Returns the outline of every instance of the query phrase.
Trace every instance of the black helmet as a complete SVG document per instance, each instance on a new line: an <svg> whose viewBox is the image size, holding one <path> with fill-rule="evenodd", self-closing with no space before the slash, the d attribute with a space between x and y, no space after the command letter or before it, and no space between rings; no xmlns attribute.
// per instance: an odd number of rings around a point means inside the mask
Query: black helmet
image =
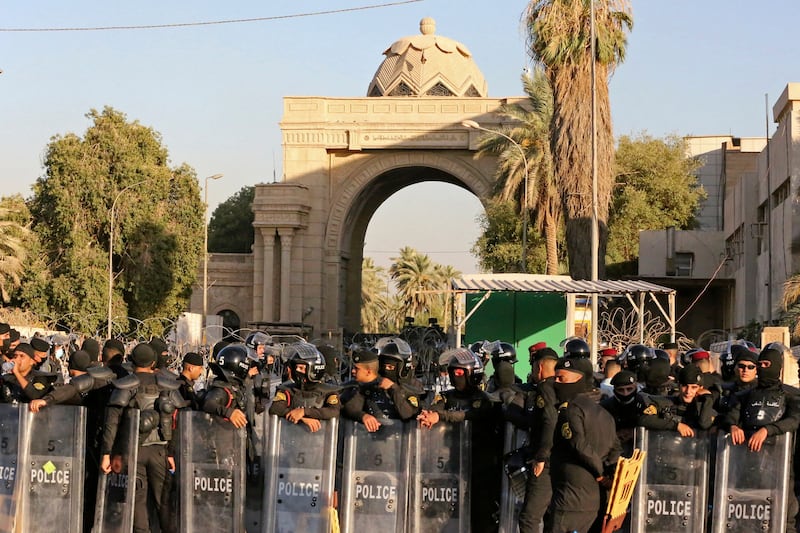
<svg viewBox="0 0 800 533"><path fill-rule="evenodd" d="M414 365L412 351L409 345L405 340L395 337L385 337L378 340L373 348L378 352L379 362L379 373L383 376L391 380L396 382L400 379L405 379L412 375L414 369ZM396 369L389 371L384 368L387 363L394 364Z"/></svg>
<svg viewBox="0 0 800 533"><path fill-rule="evenodd" d="M216 360L209 365L215 375L219 378L229 381L234 378L242 382L247 376L251 365L246 346L237 342L236 344L230 344L222 349L216 356Z"/></svg>
<svg viewBox="0 0 800 533"><path fill-rule="evenodd" d="M735 377L735 370L736 360L732 350L728 349L728 350L720 354L719 359L722 378L726 381L732 381Z"/></svg>
<svg viewBox="0 0 800 533"><path fill-rule="evenodd" d="M505 361L513 364L517 362L517 356L516 351L513 345L509 343L500 341L495 341L484 347L484 348L489 354L492 360L493 365L496 366L500 361Z"/></svg>
<svg viewBox="0 0 800 533"><path fill-rule="evenodd" d="M251 358L256 360L260 359L257 352L259 346L265 346L272 343L271 336L264 332L260 331L255 331L248 335L245 341L245 345L247 348Z"/></svg>
<svg viewBox="0 0 800 533"><path fill-rule="evenodd" d="M667 352L663 349L653 349L653 355L654 353L656 359L664 359L669 362L670 360L669 353Z"/></svg>
<svg viewBox="0 0 800 533"><path fill-rule="evenodd" d="M644 367L652 360L656 358L656 354L654 353L653 349L642 344L633 344L628 346L623 354L624 361L627 369L636 372Z"/></svg>
<svg viewBox="0 0 800 533"><path fill-rule="evenodd" d="M582 338L575 337L567 340L566 341L563 346L563 356L566 358L582 358L589 359L591 356L591 349L588 343Z"/></svg>
<svg viewBox="0 0 800 533"><path fill-rule="evenodd" d="M471 351L483 362L488 360L488 354L487 349L492 343L486 340L481 341L477 341L470 344L469 349Z"/></svg>
<svg viewBox="0 0 800 533"><path fill-rule="evenodd" d="M302 387L309 382L321 382L324 376L326 367L326 362L324 357L314 344L303 342L287 345L283 348L282 357L287 363L288 367L291 369L293 381ZM300 365L305 365L305 367L301 372Z"/></svg>
<svg viewBox="0 0 800 533"><path fill-rule="evenodd" d="M466 388L477 389L480 385L483 379L484 373L484 367L480 357L470 350L463 348L457 348L448 351L442 354L443 359L446 354L449 359L447 367L451 384L464 383Z"/></svg>

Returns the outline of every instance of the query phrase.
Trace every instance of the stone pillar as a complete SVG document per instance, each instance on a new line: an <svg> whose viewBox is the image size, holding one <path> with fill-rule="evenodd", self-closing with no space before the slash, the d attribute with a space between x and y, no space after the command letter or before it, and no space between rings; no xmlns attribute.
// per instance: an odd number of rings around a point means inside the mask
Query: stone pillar
<svg viewBox="0 0 800 533"><path fill-rule="evenodd" d="M264 281L264 271L262 267L263 263L264 245L261 228L257 228L254 237L254 242L252 251L253 255L253 277L252 310L251 321L259 321L263 314L263 310L262 305L263 301Z"/></svg>
<svg viewBox="0 0 800 533"><path fill-rule="evenodd" d="M279 228L278 232L280 239L281 246L280 287L280 322L290 322L290 287L292 242L294 230L293 228Z"/></svg>
<svg viewBox="0 0 800 533"><path fill-rule="evenodd" d="M263 282L262 300L260 320L266 322L270 322L274 321L274 274L275 229L270 227L260 228L263 242L263 260L255 265L255 270L261 270L262 274Z"/></svg>

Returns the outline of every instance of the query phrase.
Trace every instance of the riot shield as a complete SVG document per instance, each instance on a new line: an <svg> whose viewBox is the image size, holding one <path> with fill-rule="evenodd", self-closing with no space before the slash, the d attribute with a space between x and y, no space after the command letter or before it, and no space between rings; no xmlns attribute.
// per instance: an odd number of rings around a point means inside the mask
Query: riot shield
<svg viewBox="0 0 800 533"><path fill-rule="evenodd" d="M399 420L382 419L380 429L373 433L368 432L362 424L343 420L344 455L343 459L341 515L343 532L350 533L368 531L403 532L406 513L408 454L408 429L406 424Z"/></svg>
<svg viewBox="0 0 800 533"><path fill-rule="evenodd" d="M83 490L85 470L86 432L86 411L85 407L55 405L23 417L23 431L31 435L25 473L20 477L22 500L18 508L17 527L18 531L81 531L83 522Z"/></svg>
<svg viewBox="0 0 800 533"><path fill-rule="evenodd" d="M181 532L212 531L244 531L245 469L245 457L246 435L245 429L237 429L231 423L213 415L197 411L183 411L179 413L178 428L179 434L178 449L179 505L179 527Z"/></svg>
<svg viewBox="0 0 800 533"><path fill-rule="evenodd" d="M22 420L29 414L24 405L21 410L17 405L5 404L0 404L0 531L13 531L14 527L17 508L21 502L22 489L21 484L21 477L17 475L19 465L27 464L26 452L28 448L27 444L30 440L30 434L26 432Z"/></svg>
<svg viewBox="0 0 800 533"><path fill-rule="evenodd" d="M269 439L269 419L268 410L257 414L253 420L250 433L252 452L247 454L246 467L245 529L247 533L260 533L263 529L264 519L262 505L265 479L264 475L265 461Z"/></svg>
<svg viewBox="0 0 800 533"><path fill-rule="evenodd" d="M689 531L696 533L704 533L706 529L707 494L710 460L708 435L703 431L696 431L695 437L681 437L676 431L649 431L640 427L636 429L634 447L646 452L645 463L642 468L639 482L636 486L631 506L631 533Z"/></svg>
<svg viewBox="0 0 800 533"><path fill-rule="evenodd" d="M111 463L112 471L106 475L101 472L98 484L94 526L93 533L130 533L133 529L133 512L138 451L139 419L140 413L138 409L125 409L122 416L113 448Z"/></svg>
<svg viewBox="0 0 800 533"><path fill-rule="evenodd" d="M294 424L276 416L270 416L270 439L265 463L264 514L263 533L292 533L300 531L311 533L329 533L334 507L333 497L338 426L338 419L321 421L321 430L312 434L304 423Z"/></svg>
<svg viewBox="0 0 800 533"><path fill-rule="evenodd" d="M470 489L469 484L471 460L470 452L471 432L469 421L458 424L440 423L429 429L418 427L411 429L412 452L410 467L410 491L409 512L410 524L408 530L421 533L435 533L442 532L465 533L470 531Z"/></svg>
<svg viewBox="0 0 800 533"><path fill-rule="evenodd" d="M502 478L501 491L500 523L499 532L504 533L517 532L519 514L524 500L526 484L530 469L530 464L511 472L507 470ZM526 431L518 429L508 421L505 425L503 455L507 454L524 446L527 442L528 435Z"/></svg>
<svg viewBox="0 0 800 533"><path fill-rule="evenodd" d="M789 485L789 471L791 467L792 434L787 433L767 439L759 452L750 451L746 444L732 445L729 433L720 433L717 442L717 450L712 531L733 533L758 531L784 533L786 525L787 503L787 491L792 489Z"/></svg>

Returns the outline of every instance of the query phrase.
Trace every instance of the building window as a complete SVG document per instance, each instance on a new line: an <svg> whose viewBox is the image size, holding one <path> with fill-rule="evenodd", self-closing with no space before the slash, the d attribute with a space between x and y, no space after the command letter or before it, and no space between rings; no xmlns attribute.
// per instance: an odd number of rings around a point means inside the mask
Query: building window
<svg viewBox="0 0 800 533"><path fill-rule="evenodd" d="M694 253L689 252L676 252L674 258L674 276L687 277L692 275Z"/></svg>
<svg viewBox="0 0 800 533"><path fill-rule="evenodd" d="M777 188L772 195L772 207L773 209L777 207L784 201L789 197L790 185L790 181L791 180L787 179Z"/></svg>

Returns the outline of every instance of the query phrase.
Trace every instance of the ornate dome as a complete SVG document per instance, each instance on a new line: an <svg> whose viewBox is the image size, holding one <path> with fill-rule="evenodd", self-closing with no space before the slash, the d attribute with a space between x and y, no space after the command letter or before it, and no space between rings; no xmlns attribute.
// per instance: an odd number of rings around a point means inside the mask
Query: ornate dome
<svg viewBox="0 0 800 533"><path fill-rule="evenodd" d="M435 21L431 18L423 18L420 23L421 34L405 37L395 42L383 53L386 57L377 70L366 94L371 97L388 96L432 96L487 97L487 84L465 45L446 37L435 35Z"/></svg>

